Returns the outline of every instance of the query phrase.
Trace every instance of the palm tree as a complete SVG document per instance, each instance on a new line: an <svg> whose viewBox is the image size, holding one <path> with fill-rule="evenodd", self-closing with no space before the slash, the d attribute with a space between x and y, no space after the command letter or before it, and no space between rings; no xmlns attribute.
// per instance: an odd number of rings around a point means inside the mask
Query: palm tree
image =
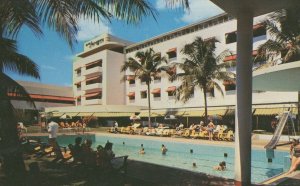
<svg viewBox="0 0 300 186"><path fill-rule="evenodd" d="M156 12L147 1L137 0L110 1L102 0L63 0L59 1L55 0L2 0L0 4L0 81L1 85L0 92L0 152L4 159L4 169L12 185L23 185L22 181L25 174L25 169L24 164L19 146L19 140L17 135L16 124L17 120L14 114L14 109L10 101L10 95L23 97L31 101L24 88L4 73L9 71L39 79L38 67L31 59L17 52L17 42L19 31L25 26L32 30L39 38L43 33L41 27L45 26L57 32L61 37L65 39L71 48L76 40L76 36L79 28L78 24L79 18L91 18L96 22L102 19L110 20L113 17L126 20L129 23L136 23L146 16L150 15L155 18Z"/></svg>
<svg viewBox="0 0 300 186"><path fill-rule="evenodd" d="M139 51L135 54L135 58L130 57L124 64L121 68L121 72L128 70L126 69L130 69L135 72L134 75L134 79L138 78L146 82L147 87L148 109L148 122L149 128L151 125L151 110L150 89L150 85L153 79L156 77L160 76L161 71L166 69L166 66L162 66L163 63L167 63L166 59L165 57L161 57L161 53L157 53L151 48L144 51Z"/></svg>
<svg viewBox="0 0 300 186"><path fill-rule="evenodd" d="M181 52L183 54L187 56L182 63L175 64L184 71L175 75L171 77L171 81L172 80L178 79L182 81L181 85L177 88L176 95L177 99L185 102L190 99L191 96L194 92L194 87L199 87L203 92L204 97L205 115L205 122L207 125L207 93L215 88L220 91L223 96L223 91L220 85L216 80L234 82L235 75L231 72L224 71L229 64L225 63L221 63L224 58L230 54L230 52L226 50L216 57L214 53L216 47L215 45L216 39L204 40L200 37L198 37L191 43L185 45Z"/></svg>
<svg viewBox="0 0 300 186"><path fill-rule="evenodd" d="M269 16L269 19L265 20L263 23L270 35L272 37L263 44L258 47L258 55L257 57L265 59L269 62L274 62L274 60L280 56L280 60L284 63L300 60L300 18L299 11L300 5L292 8L284 10L280 10L273 13Z"/></svg>

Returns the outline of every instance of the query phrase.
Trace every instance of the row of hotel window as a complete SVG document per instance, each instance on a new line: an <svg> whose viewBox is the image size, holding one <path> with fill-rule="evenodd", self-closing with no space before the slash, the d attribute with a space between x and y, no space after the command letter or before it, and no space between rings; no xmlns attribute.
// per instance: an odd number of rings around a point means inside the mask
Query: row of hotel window
<svg viewBox="0 0 300 186"><path fill-rule="evenodd" d="M200 30L199 29L189 28L182 31L177 34L175 33L170 36L165 36L159 39L156 39L152 41L150 41L146 43L141 44L132 48L130 48L126 49L126 53L129 53L140 50L147 47L151 47L151 46L165 41L183 35L196 31ZM266 29L264 25L262 24L257 24L253 26L253 37L257 37L261 36L266 35ZM228 44L233 43L237 41L237 32L235 31L228 33L225 34L225 43ZM231 20L231 18L230 18L225 21ZM184 34L178 34L182 32ZM204 27L200 28L203 29ZM210 25L213 26L213 25L214 24ZM198 28L197 26L196 28ZM175 37L172 37L173 36Z"/></svg>
<svg viewBox="0 0 300 186"><path fill-rule="evenodd" d="M225 91L231 91L236 89L236 87L235 83L225 82L224 81ZM169 87L166 91L168 95L168 97L172 97L176 96L176 88L174 85L173 87ZM161 96L161 89L159 88L155 88L157 89L154 89L150 92L152 93L154 98L162 97ZM127 95L130 101L131 100L135 100L135 92L129 92ZM141 99L146 99L147 97L147 92L145 89L144 91L140 91L140 95ZM214 91L214 89L211 89L206 92L207 97L208 96L213 97L215 96ZM190 97L193 97L194 95L194 90L192 90L191 93Z"/></svg>
<svg viewBox="0 0 300 186"><path fill-rule="evenodd" d="M88 63L84 66L86 70L93 69L91 68L98 67L102 67L102 60L99 60L95 61ZM83 67L79 67L74 70L77 75L81 75L81 70L82 70L81 68Z"/></svg>

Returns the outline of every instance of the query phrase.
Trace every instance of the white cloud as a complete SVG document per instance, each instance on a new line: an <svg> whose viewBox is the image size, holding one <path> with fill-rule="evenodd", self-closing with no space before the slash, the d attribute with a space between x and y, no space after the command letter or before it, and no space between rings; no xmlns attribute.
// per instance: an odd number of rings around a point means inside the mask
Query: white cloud
<svg viewBox="0 0 300 186"><path fill-rule="evenodd" d="M189 23L205 19L210 17L221 13L224 12L223 10L218 7L208 0L190 0L190 11L185 11L185 13L181 19L183 21Z"/></svg>
<svg viewBox="0 0 300 186"><path fill-rule="evenodd" d="M101 34L106 33L111 33L111 29L108 25L108 24L101 21L99 23L94 21L90 19L85 19L81 18L79 22L79 31L77 35L77 39L80 41L85 41L90 39Z"/></svg>
<svg viewBox="0 0 300 186"><path fill-rule="evenodd" d="M161 10L163 10L168 8L167 4L168 0L157 0L155 5L156 9ZM179 0L178 3L177 1L175 5L174 3L174 6L175 8L180 6Z"/></svg>
<svg viewBox="0 0 300 186"><path fill-rule="evenodd" d="M54 67L49 65L41 65L41 68L47 70L58 70Z"/></svg>

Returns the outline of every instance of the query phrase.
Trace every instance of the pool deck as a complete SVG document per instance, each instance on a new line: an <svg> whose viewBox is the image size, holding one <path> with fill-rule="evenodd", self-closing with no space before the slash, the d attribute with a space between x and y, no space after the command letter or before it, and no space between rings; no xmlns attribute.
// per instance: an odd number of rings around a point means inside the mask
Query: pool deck
<svg viewBox="0 0 300 186"><path fill-rule="evenodd" d="M147 185L212 185L234 185L234 180L216 177L210 175L195 173L186 170L156 165L151 164L137 161L129 160L128 169L128 176L134 178L133 180L142 180L142 182ZM120 134L106 133L100 132L94 133L90 132L86 132L85 135L92 134L96 134L102 136L118 137L134 139L148 139L162 141L187 143L192 144L201 144L234 147L234 142L222 141L213 141L197 139L190 139L178 137L169 137L147 136L136 135ZM300 171L298 171L290 175L282 174L274 177L260 184L262 185L270 185L287 186L300 185ZM252 148L264 149L264 146L269 142L266 140L252 140ZM277 148L278 150L289 151L289 146L288 145L284 146L280 146ZM45 133L35 133L29 134L26 135L35 136L48 135ZM73 135L76 133L67 133L65 134L58 134L61 135Z"/></svg>

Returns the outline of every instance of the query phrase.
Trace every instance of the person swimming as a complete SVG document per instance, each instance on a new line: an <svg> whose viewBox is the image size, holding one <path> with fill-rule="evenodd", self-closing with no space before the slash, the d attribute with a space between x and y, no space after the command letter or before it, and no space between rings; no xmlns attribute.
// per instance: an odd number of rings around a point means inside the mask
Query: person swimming
<svg viewBox="0 0 300 186"><path fill-rule="evenodd" d="M163 155L166 155L167 149L163 143L161 149Z"/></svg>
<svg viewBox="0 0 300 186"><path fill-rule="evenodd" d="M222 171L226 170L226 163L227 162L223 161L219 163L219 165L214 167L214 170Z"/></svg>
<svg viewBox="0 0 300 186"><path fill-rule="evenodd" d="M145 151L143 147L139 152L139 154L145 154Z"/></svg>

